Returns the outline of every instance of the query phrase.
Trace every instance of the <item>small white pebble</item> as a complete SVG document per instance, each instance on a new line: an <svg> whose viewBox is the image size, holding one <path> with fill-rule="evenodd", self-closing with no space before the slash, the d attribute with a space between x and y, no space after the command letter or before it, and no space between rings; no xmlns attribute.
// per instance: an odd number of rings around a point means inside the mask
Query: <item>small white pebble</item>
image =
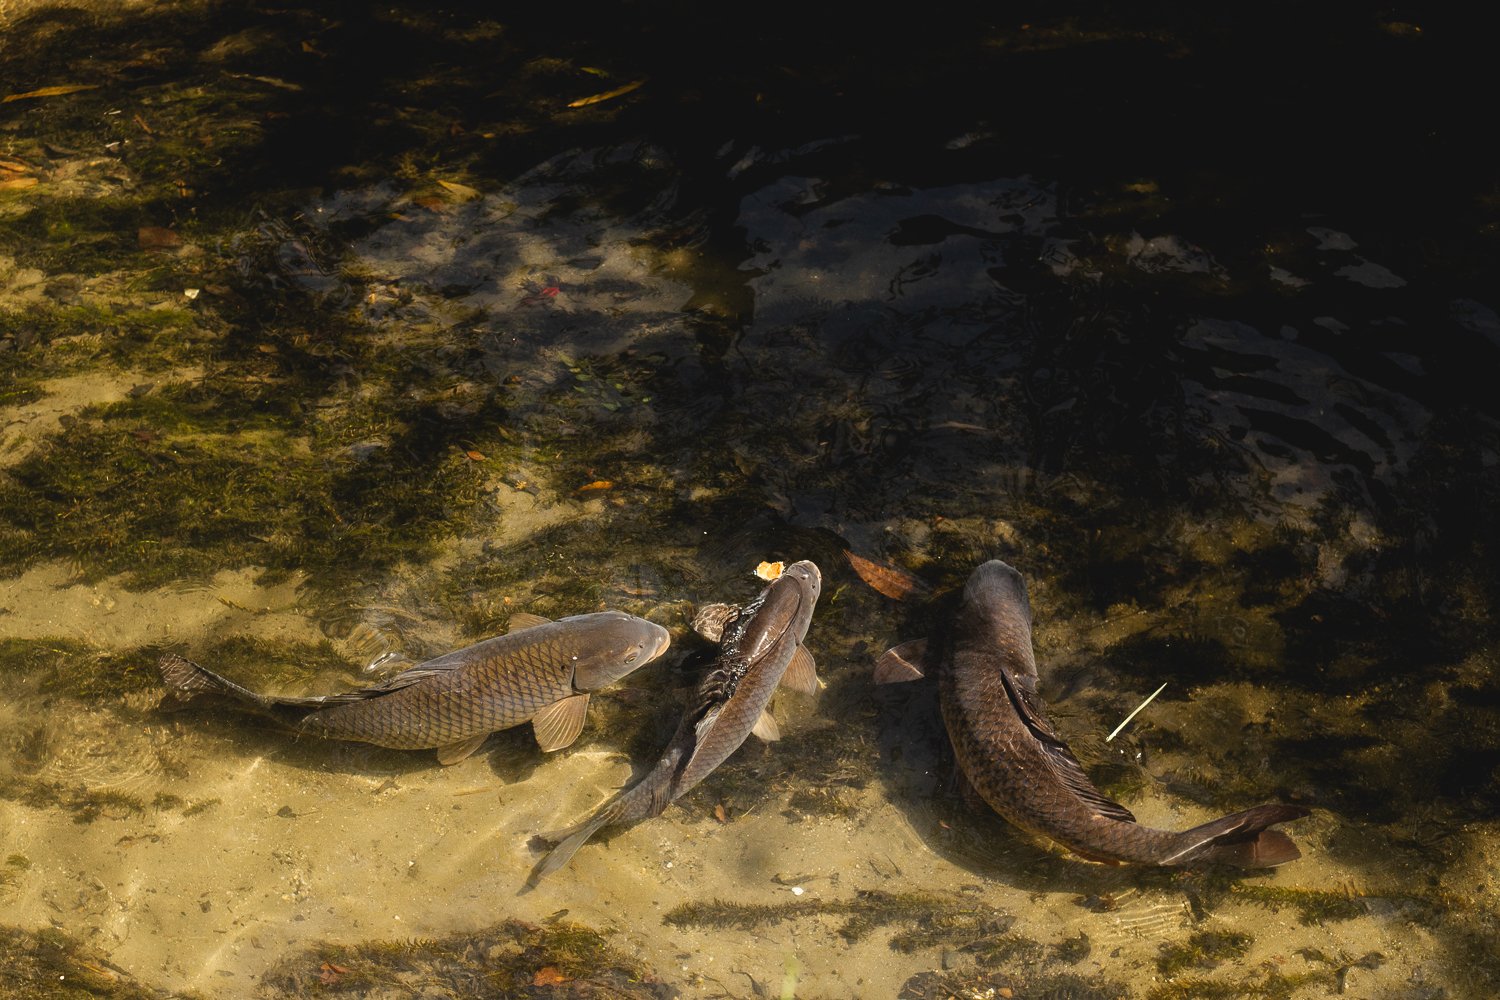
<svg viewBox="0 0 1500 1000"><path fill-rule="evenodd" d="M184 296L190 300L196 299L200 293L200 289L190 288L183 291Z"/></svg>
<svg viewBox="0 0 1500 1000"><path fill-rule="evenodd" d="M794 886L790 888L793 895L799 896L804 893L804 889L800 886Z"/></svg>

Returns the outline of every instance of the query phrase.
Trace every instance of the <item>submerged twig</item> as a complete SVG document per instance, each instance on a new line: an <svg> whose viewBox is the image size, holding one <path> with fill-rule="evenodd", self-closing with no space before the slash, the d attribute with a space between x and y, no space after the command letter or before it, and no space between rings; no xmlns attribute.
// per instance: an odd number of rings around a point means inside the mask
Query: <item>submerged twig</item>
<svg viewBox="0 0 1500 1000"><path fill-rule="evenodd" d="M1165 682L1149 696L1138 706L1106 737L1105 741L1110 742L1117 735L1144 709L1166 688L1168 682Z"/></svg>

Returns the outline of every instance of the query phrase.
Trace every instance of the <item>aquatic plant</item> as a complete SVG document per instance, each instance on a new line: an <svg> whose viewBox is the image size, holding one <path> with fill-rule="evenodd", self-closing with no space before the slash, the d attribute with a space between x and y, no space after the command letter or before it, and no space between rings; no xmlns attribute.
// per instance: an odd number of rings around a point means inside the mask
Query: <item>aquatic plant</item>
<svg viewBox="0 0 1500 1000"><path fill-rule="evenodd" d="M25 1000L182 1000L194 1000L196 993L169 992L143 985L101 953L76 941L64 931L54 928L31 931L0 925L0 995Z"/></svg>
<svg viewBox="0 0 1500 1000"><path fill-rule="evenodd" d="M413 990L438 990L450 995L496 995L561 996L618 1000L663 1000L676 992L638 961L611 947L603 934L582 925L558 920L539 925L510 920L473 932L426 940L380 940L349 944L324 944L284 957L262 977L263 987L271 997L300 997L314 991L320 994L384 998L410 996Z"/></svg>
<svg viewBox="0 0 1500 1000"><path fill-rule="evenodd" d="M1002 919L994 910L972 902L919 893L896 893L877 890L858 890L853 898L840 900L793 900L775 904L746 904L719 900L689 901L674 908L663 915L663 922L671 925L747 929L814 915L835 915L847 918L839 933L849 941L859 940L880 927L903 922L921 930L921 935L892 940L892 947L907 951L930 942L932 934L948 934L961 923L971 929L982 922ZM929 929L934 923L939 927L936 931Z"/></svg>
<svg viewBox="0 0 1500 1000"><path fill-rule="evenodd" d="M1185 942L1162 944L1157 962L1158 971L1165 976L1172 976L1187 968L1213 968L1227 959L1240 957L1247 952L1253 940L1249 934L1235 931L1205 931L1194 932Z"/></svg>

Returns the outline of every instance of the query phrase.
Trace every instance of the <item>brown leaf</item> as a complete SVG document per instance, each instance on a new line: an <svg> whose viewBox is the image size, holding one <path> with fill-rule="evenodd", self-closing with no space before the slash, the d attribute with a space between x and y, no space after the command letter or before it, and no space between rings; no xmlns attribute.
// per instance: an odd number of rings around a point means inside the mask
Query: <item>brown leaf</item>
<svg viewBox="0 0 1500 1000"><path fill-rule="evenodd" d="M714 813L715 819L720 823L727 823L727 812L723 804L715 804Z"/></svg>
<svg viewBox="0 0 1500 1000"><path fill-rule="evenodd" d="M9 157L4 156L0 156L0 171L4 171L18 173L26 173L30 172L32 168L23 161Z"/></svg>
<svg viewBox="0 0 1500 1000"><path fill-rule="evenodd" d="M54 85L22 93L8 95L0 100L1 104L24 99L57 96L95 89L99 85Z"/></svg>
<svg viewBox="0 0 1500 1000"><path fill-rule="evenodd" d="M344 975L348 973L348 968L325 961L320 966L319 982L325 985L332 985L338 983Z"/></svg>
<svg viewBox="0 0 1500 1000"><path fill-rule="evenodd" d="M863 581L882 595L898 600L905 600L915 595L920 597L930 593L930 588L920 580L898 569L863 558L846 549L844 553L851 566Z"/></svg>
<svg viewBox="0 0 1500 1000"><path fill-rule="evenodd" d="M175 231L167 228L150 226L143 226L138 229L138 241L141 249L150 250L169 249L179 247L183 242L181 236Z"/></svg>
<svg viewBox="0 0 1500 1000"><path fill-rule="evenodd" d="M611 481L602 479L591 482L579 487L575 492L582 493L590 491L611 489L614 485Z"/></svg>
<svg viewBox="0 0 1500 1000"><path fill-rule="evenodd" d="M0 190L11 190L28 188L36 185L40 182L38 178L30 176L21 176L0 180Z"/></svg>
<svg viewBox="0 0 1500 1000"><path fill-rule="evenodd" d="M569 981L569 977L565 976L560 970L552 966L541 967L533 976L533 986L555 986Z"/></svg>
<svg viewBox="0 0 1500 1000"><path fill-rule="evenodd" d="M476 450L467 450L465 453L470 460L477 462L486 460L484 454Z"/></svg>

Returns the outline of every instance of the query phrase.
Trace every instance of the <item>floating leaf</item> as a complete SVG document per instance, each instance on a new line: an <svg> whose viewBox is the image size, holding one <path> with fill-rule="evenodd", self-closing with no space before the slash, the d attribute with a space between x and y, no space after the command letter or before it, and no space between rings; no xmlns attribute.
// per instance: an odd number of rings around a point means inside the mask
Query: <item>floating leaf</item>
<svg viewBox="0 0 1500 1000"><path fill-rule="evenodd" d="M578 108L606 101L634 91L645 84L647 80L641 79L611 90L572 101L567 106L571 108Z"/></svg>
<svg viewBox="0 0 1500 1000"><path fill-rule="evenodd" d="M533 976L533 986L551 986L560 985L570 980L558 968L551 966L541 967Z"/></svg>
<svg viewBox="0 0 1500 1000"><path fill-rule="evenodd" d="M597 490L604 490L611 489L614 485L612 481L602 479L591 482L579 487L575 492L580 493Z"/></svg>
<svg viewBox="0 0 1500 1000"><path fill-rule="evenodd" d="M900 570L861 557L846 549L844 554L851 566L863 581L882 595L898 600L904 600L914 595L924 596L930 592L930 588L920 580Z"/></svg>
<svg viewBox="0 0 1500 1000"><path fill-rule="evenodd" d="M65 84L45 87L22 93L8 95L0 100L0 104L25 99L58 96L95 89L98 85Z"/></svg>
<svg viewBox="0 0 1500 1000"><path fill-rule="evenodd" d="M481 197L481 192L475 188L459 183L440 179L436 182L446 190L461 200L471 200Z"/></svg>
<svg viewBox="0 0 1500 1000"><path fill-rule="evenodd" d="M778 562L762 562L756 567L755 574L759 578L766 581L773 581L777 579L781 576L784 569L784 562L776 561Z"/></svg>

